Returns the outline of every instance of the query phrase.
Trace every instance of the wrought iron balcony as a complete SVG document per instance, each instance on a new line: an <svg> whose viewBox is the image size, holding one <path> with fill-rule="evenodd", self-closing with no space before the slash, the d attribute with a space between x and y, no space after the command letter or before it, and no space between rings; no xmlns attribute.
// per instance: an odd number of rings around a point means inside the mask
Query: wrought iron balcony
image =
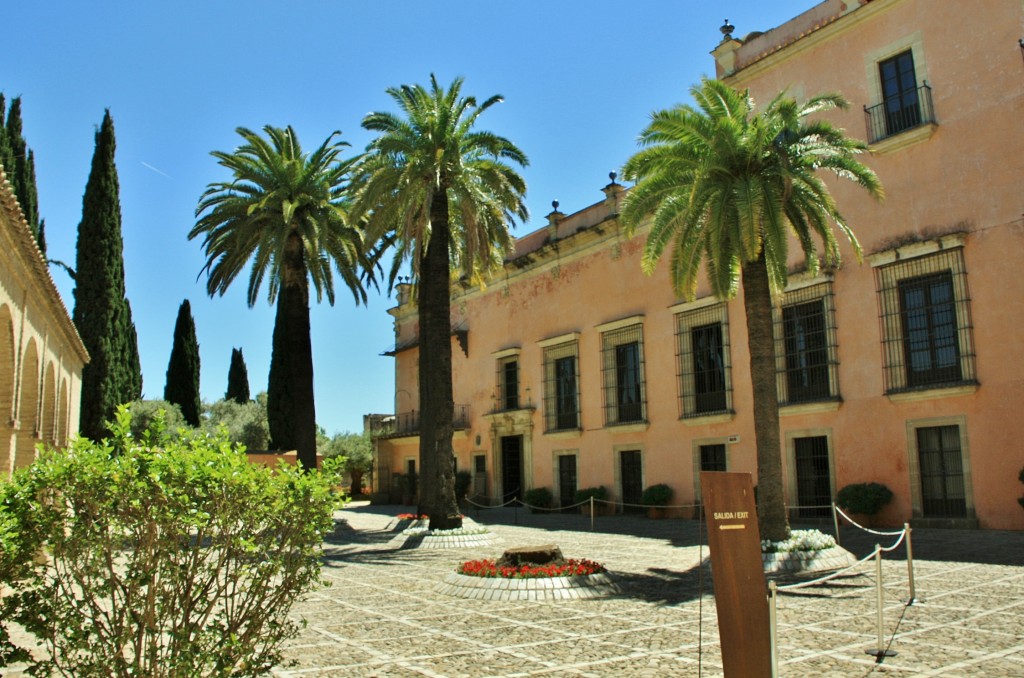
<svg viewBox="0 0 1024 678"><path fill-rule="evenodd" d="M930 85L929 87L926 82L920 87L906 91L897 96L890 97L881 103L868 107L864 106L869 143L874 143L919 126L935 122Z"/></svg>
<svg viewBox="0 0 1024 678"><path fill-rule="evenodd" d="M409 437L420 435L420 411L414 410L385 417L371 423L370 436L375 439L384 438ZM454 430L464 430L469 428L469 405L455 405L453 420Z"/></svg>

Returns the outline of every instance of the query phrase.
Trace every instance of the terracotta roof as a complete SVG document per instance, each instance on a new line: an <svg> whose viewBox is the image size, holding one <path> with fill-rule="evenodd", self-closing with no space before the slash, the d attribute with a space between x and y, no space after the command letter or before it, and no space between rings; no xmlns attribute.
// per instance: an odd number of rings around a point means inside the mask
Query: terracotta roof
<svg viewBox="0 0 1024 678"><path fill-rule="evenodd" d="M71 318L49 271L48 266L29 227L2 165L0 165L0 206L11 228L11 237L41 289L43 299L42 303L49 307L51 316L65 335L68 341L85 363L89 363L89 355Z"/></svg>

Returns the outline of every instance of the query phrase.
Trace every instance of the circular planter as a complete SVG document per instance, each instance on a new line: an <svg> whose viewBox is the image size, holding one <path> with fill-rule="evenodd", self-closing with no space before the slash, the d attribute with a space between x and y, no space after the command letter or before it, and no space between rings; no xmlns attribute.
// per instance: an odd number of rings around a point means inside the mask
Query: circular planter
<svg viewBox="0 0 1024 678"><path fill-rule="evenodd" d="M783 573L790 574L794 573L838 570L850 566L856 562L856 558L848 551L839 546L813 551L795 551L763 553L762 557L765 573Z"/></svg>
<svg viewBox="0 0 1024 678"><path fill-rule="evenodd" d="M467 599L506 601L548 601L588 599L618 593L620 589L608 572L589 575L583 575L564 577L545 577L514 579L465 575L454 572L448 574L437 589L439 593Z"/></svg>

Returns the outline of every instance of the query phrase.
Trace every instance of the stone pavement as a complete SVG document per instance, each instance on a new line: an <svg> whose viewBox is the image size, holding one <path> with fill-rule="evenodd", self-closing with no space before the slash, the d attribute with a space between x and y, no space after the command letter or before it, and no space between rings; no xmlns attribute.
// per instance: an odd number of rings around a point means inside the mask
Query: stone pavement
<svg viewBox="0 0 1024 678"><path fill-rule="evenodd" d="M338 529L325 545L324 574L333 585L311 595L294 609L309 622L305 631L289 645L287 655L295 664L275 670L278 677L335 676L413 677L554 676L722 676L707 549L697 521L598 516L592 533L588 516L560 514L533 515L521 510L470 511L469 517L492 528L498 539L490 546L456 549L404 549L388 527L395 515L409 508L354 504L336 515ZM1024 532L918 530L912 534L917 602L907 607L908 571L904 545L884 557L884 643L898 654L879 664L864 651L877 646L875 565L866 563L839 579L779 596L780 676L1024 676ZM498 556L505 547L557 543L567 557L598 559L614 574L622 591L584 600L510 601L468 600L439 593L442 580L463 560ZM895 540L843 528L842 544L860 558L871 552L876 540L886 547Z"/></svg>

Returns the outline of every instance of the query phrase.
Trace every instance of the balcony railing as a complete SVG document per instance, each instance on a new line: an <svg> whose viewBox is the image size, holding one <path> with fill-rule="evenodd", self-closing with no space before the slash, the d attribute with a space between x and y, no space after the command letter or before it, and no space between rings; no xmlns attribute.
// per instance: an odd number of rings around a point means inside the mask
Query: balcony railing
<svg viewBox="0 0 1024 678"><path fill-rule="evenodd" d="M381 418L371 424L370 433L372 438L388 438L412 436L418 435L420 431L420 411L411 411ZM455 405L453 423L455 430L469 429L469 405Z"/></svg>
<svg viewBox="0 0 1024 678"><path fill-rule="evenodd" d="M935 122L930 86L925 83L916 89L906 91L883 102L870 107L864 106L869 143L874 143L921 125Z"/></svg>

